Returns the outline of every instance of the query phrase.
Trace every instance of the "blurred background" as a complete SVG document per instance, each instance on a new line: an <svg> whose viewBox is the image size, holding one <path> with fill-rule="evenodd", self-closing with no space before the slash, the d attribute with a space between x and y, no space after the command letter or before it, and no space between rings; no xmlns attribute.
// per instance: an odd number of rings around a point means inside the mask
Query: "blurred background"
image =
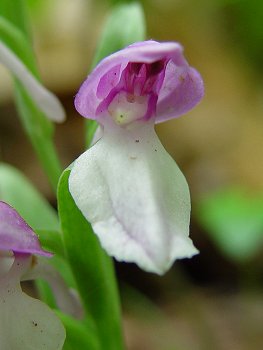
<svg viewBox="0 0 263 350"><path fill-rule="evenodd" d="M144 8L147 22L147 37L160 41L178 41L184 45L186 57L190 64L199 70L204 79L206 94L200 105L183 117L158 126L157 131L168 152L173 156L188 180L192 197L191 237L201 254L189 260L178 261L164 277L144 273L133 264L116 264L123 302L125 334L129 350L250 350L263 348L263 180L263 2L258 0L146 0L141 2ZM84 121L73 108L73 98L88 72L100 33L113 1L99 0L28 0L33 33L34 47L44 84L58 95L67 111L67 122L56 127L56 144L64 166L69 165L84 149ZM23 132L14 107L12 81L7 71L0 65L0 156L2 160L19 168L52 203L56 204L50 188L30 145Z"/></svg>

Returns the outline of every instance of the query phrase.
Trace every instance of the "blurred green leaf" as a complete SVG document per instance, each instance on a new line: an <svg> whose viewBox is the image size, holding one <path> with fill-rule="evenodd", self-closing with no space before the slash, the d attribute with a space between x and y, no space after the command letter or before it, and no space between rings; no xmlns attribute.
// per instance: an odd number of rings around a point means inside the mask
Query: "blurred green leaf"
<svg viewBox="0 0 263 350"><path fill-rule="evenodd" d="M232 1L228 0L222 1L223 8L223 12L225 19L225 25L227 38L231 40L231 45L239 46L239 47L250 61L251 66L262 73L263 47L262 43L263 41L263 2L258 0L238 0Z"/></svg>
<svg viewBox="0 0 263 350"><path fill-rule="evenodd" d="M36 287L38 295L38 298L48 305L50 308L55 309L57 308L57 306L55 298L52 290L48 283L42 279L38 279L34 281L34 283Z"/></svg>
<svg viewBox="0 0 263 350"><path fill-rule="evenodd" d="M85 123L85 129L86 145L88 149L91 145L94 138L95 133L98 127L98 123L95 120L87 119Z"/></svg>
<svg viewBox="0 0 263 350"><path fill-rule="evenodd" d="M142 7L139 3L134 2L129 4L121 4L113 8L104 26L94 58L92 65L92 69L97 65L100 60L109 55L135 42L145 40L145 26L144 15Z"/></svg>
<svg viewBox="0 0 263 350"><path fill-rule="evenodd" d="M4 17L10 22L17 27L27 36L31 35L30 34L27 16L27 9L25 5L24 4L24 0L1 0L0 3L0 15L4 14Z"/></svg>
<svg viewBox="0 0 263 350"><path fill-rule="evenodd" d="M65 253L64 251L64 247L62 237L60 232L48 230L36 230L37 235L38 233L39 238L42 248L59 256L64 257Z"/></svg>
<svg viewBox="0 0 263 350"><path fill-rule="evenodd" d="M94 319L96 323L101 344L103 349L112 350L119 350L123 349L122 340L121 321L119 299L112 260L106 254L102 249L96 236L93 232L90 225L76 206L72 198L68 188L68 179L70 174L70 170L66 169L60 179L58 190L58 199L59 213L63 234L66 253L81 297L87 314L91 315Z"/></svg>
<svg viewBox="0 0 263 350"><path fill-rule="evenodd" d="M53 134L54 130L53 125L37 107L20 82L15 79L16 103L23 126L46 172L53 189L56 190L59 177L62 171L53 142ZM0 0L0 38L10 50L12 50L27 67L38 80L39 78L36 62L29 36L28 30L26 30L28 23L26 12L26 8L24 0Z"/></svg>
<svg viewBox="0 0 263 350"><path fill-rule="evenodd" d="M34 14L39 12L45 10L46 7L50 7L50 4L52 4L52 2L44 0L26 0L28 7L31 10L33 10Z"/></svg>
<svg viewBox="0 0 263 350"><path fill-rule="evenodd" d="M10 48L21 60L32 73L38 78L38 73L34 57L31 46L23 32L5 18L0 15L0 38L6 46Z"/></svg>
<svg viewBox="0 0 263 350"><path fill-rule="evenodd" d="M51 262L49 263L55 267L55 268L60 274L66 283L67 283L68 287L76 289L76 282L72 273L70 265L68 261L63 257L61 255L55 254L49 261Z"/></svg>
<svg viewBox="0 0 263 350"><path fill-rule="evenodd" d="M59 224L57 215L54 209L49 204L45 198L40 194L26 178L26 177L15 168L2 162L0 165L0 199L7 202L15 208L29 225L35 230L42 230L59 231Z"/></svg>
<svg viewBox="0 0 263 350"><path fill-rule="evenodd" d="M129 4L121 4L114 7L113 8L104 26L91 67L92 70L103 58L135 42L145 40L146 33L145 32L146 29L143 9L140 3L134 2ZM91 143L97 127L97 121L91 120L86 122L86 144L88 148Z"/></svg>
<svg viewBox="0 0 263 350"><path fill-rule="evenodd" d="M58 157L53 142L53 126L32 100L20 82L15 79L15 88L16 103L23 126L31 142L47 176L54 191L56 191L58 181L62 171Z"/></svg>
<svg viewBox="0 0 263 350"><path fill-rule="evenodd" d="M65 343L62 350L81 350L79 349L88 350L101 350L98 339L96 336L95 329L92 327L88 326L84 323L69 316L59 311L55 311L60 318L64 325L66 329L66 334L67 334Z"/></svg>
<svg viewBox="0 0 263 350"><path fill-rule="evenodd" d="M263 246L263 200L261 196L255 197L248 194L242 189L230 188L211 194L200 201L198 205L199 209L197 213L198 218L211 238L222 252L232 259L238 262L249 260L257 254Z"/></svg>
<svg viewBox="0 0 263 350"><path fill-rule="evenodd" d="M5 17L0 16L0 39L8 48L12 50L26 66L36 78L39 78L38 72L33 52L29 42L21 30L20 30L10 22L4 18ZM30 135L34 134L38 135L43 134L44 138L48 138L52 136L53 132L53 127L51 122L41 113L27 94L27 93L19 83L17 83L19 90L23 89L20 93L22 101L21 104L21 108L24 108L25 112L21 114L24 115L23 121L26 129ZM25 107L22 105L25 104Z"/></svg>

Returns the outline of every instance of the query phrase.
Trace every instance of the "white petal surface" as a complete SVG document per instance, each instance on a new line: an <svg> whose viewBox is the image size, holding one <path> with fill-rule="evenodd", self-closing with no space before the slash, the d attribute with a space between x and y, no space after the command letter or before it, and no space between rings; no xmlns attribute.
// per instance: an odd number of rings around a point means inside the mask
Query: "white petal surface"
<svg viewBox="0 0 263 350"><path fill-rule="evenodd" d="M134 262L147 271L162 274L167 271L175 259L190 257L198 252L189 238L190 200L188 186L184 177L174 161L166 152L155 133L153 126L148 123L142 123L138 126L131 125L132 129L117 127L105 128L103 136L94 146L83 154L75 162L69 180L70 191L77 205L92 226L106 251L120 261Z"/></svg>
<svg viewBox="0 0 263 350"><path fill-rule="evenodd" d="M18 57L5 45L0 41L0 62L10 70L22 83L28 92L31 97L37 105L42 112L51 120L58 122L63 122L65 119L65 112L60 102L57 97L45 88L31 73Z"/></svg>
<svg viewBox="0 0 263 350"><path fill-rule="evenodd" d="M20 286L20 276L24 269L25 259L16 259L11 269L5 277L0 280L0 350L57 350L62 349L65 338L65 331L63 325L53 311L41 301L32 298L23 293Z"/></svg>

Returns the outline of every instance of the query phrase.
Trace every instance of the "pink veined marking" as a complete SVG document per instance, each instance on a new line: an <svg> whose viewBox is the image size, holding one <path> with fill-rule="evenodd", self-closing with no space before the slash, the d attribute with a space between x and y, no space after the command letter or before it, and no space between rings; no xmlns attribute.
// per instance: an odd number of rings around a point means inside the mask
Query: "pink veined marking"
<svg viewBox="0 0 263 350"><path fill-rule="evenodd" d="M158 95L165 77L165 71L167 62L165 60L161 60L149 64L137 62L130 62L122 73L118 83L110 92L106 97L99 105L96 111L96 115L103 113L109 106L118 93L127 92L127 101L133 104L134 96L148 96L147 102L148 104L146 114L141 118L148 119L155 115ZM114 85L118 79L118 75L120 70L120 65L114 67L100 79L97 90L97 96L100 97L103 95L102 86L107 87L111 84Z"/></svg>

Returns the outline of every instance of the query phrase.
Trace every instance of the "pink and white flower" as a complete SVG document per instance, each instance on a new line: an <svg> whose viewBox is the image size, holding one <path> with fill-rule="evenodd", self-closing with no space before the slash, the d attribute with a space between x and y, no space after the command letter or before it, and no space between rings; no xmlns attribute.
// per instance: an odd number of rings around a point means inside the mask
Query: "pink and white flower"
<svg viewBox="0 0 263 350"><path fill-rule="evenodd" d="M21 289L20 282L34 268L34 254L46 257L51 257L52 255L42 249L39 243L38 238L33 231L13 208L4 202L0 202L0 349L25 350L31 349L46 350L57 350L62 349L65 338L65 330L61 322L52 310L42 302L27 295Z"/></svg>
<svg viewBox="0 0 263 350"><path fill-rule="evenodd" d="M188 186L183 175L174 161L166 152L155 133L154 124L178 117L193 108L203 96L203 82L198 72L189 66L183 55L181 44L171 42L161 43L153 41L147 41L134 44L102 60L81 86L75 100L75 108L84 117L97 120L103 129L103 135L99 141L76 160L73 166L69 180L70 191L77 205L92 226L102 245L109 254L121 261L134 262L147 271L162 274L169 269L175 259L190 257L198 252L189 237L190 205L190 198Z"/></svg>

